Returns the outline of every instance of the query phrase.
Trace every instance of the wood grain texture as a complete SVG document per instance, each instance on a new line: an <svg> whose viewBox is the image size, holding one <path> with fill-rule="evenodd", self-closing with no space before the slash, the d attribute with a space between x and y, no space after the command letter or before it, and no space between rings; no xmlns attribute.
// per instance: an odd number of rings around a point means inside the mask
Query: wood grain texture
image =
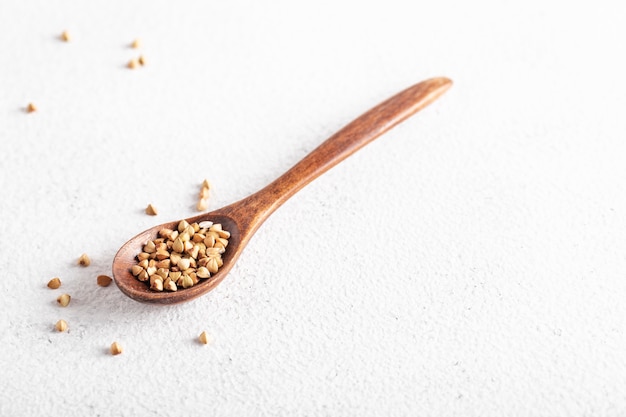
<svg viewBox="0 0 626 417"><path fill-rule="evenodd" d="M135 258L145 242L155 238L161 228L175 228L176 221L156 226L141 233L123 245L114 258L113 273L116 284L124 294L140 302L160 304L173 304L188 301L201 296L215 287L224 279L257 229L276 209L307 184L361 148L437 99L441 95L452 85L451 80L443 77L426 80L406 89L363 114L324 142L281 176L259 191L237 202L214 211L186 219L189 223L207 220L222 224L224 229L231 233L228 246L223 256L224 264L216 274L192 287L174 292L152 292L145 283L137 280L130 272L131 266L136 263Z"/></svg>

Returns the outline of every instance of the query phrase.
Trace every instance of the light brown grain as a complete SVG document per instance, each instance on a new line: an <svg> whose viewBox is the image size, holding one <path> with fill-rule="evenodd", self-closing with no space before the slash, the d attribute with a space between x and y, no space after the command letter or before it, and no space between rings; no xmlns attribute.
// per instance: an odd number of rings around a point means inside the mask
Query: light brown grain
<svg viewBox="0 0 626 417"><path fill-rule="evenodd" d="M158 214L156 207L149 203L145 210L145 213L153 216Z"/></svg>
<svg viewBox="0 0 626 417"><path fill-rule="evenodd" d="M121 346L118 342L113 342L110 347L110 353L115 356L120 354L124 351L123 350Z"/></svg>
<svg viewBox="0 0 626 417"><path fill-rule="evenodd" d="M196 207L197 211L203 212L201 211L206 211L208 207L208 203L206 199L200 199L197 203Z"/></svg>
<svg viewBox="0 0 626 417"><path fill-rule="evenodd" d="M87 254L85 253L83 253L79 258L78 260L78 264L81 266L86 267L90 265L91 264L91 260Z"/></svg>
<svg viewBox="0 0 626 417"><path fill-rule="evenodd" d="M55 325L55 329L59 332L64 332L67 330L68 326L66 321L62 319L60 320L58 320Z"/></svg>
<svg viewBox="0 0 626 417"><path fill-rule="evenodd" d="M60 306L64 307L68 306L71 300L71 296L68 294L62 294L57 298L57 302Z"/></svg>
<svg viewBox="0 0 626 417"><path fill-rule="evenodd" d="M206 345L211 341L210 338L206 332L207 331L203 331L199 336L198 338L199 342L205 345Z"/></svg>
<svg viewBox="0 0 626 417"><path fill-rule="evenodd" d="M52 289L57 289L61 286L61 282L60 278L56 277L54 278L53 278L48 282L47 286Z"/></svg>

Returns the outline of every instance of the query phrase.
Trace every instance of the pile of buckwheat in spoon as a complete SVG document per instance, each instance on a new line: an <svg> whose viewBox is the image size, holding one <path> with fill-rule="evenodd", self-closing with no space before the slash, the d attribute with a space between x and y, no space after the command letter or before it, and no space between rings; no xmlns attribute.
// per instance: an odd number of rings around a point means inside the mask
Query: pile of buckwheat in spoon
<svg viewBox="0 0 626 417"><path fill-rule="evenodd" d="M223 264L222 256L228 244L230 233L222 228L221 224L208 221L190 224L184 220L180 220L176 230L166 229L159 230L158 238L147 242L136 257L138 263L131 267L131 272L138 280L149 283L150 289L157 291L176 291L180 288L189 288L196 284L202 279L206 279L217 272Z"/></svg>

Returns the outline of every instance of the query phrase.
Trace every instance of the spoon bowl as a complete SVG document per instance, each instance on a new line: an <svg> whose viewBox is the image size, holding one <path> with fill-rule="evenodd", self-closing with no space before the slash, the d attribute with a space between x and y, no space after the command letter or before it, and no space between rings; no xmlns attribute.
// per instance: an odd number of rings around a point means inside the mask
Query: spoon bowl
<svg viewBox="0 0 626 417"><path fill-rule="evenodd" d="M444 77L438 77L421 82L406 89L363 114L324 142L281 176L259 191L237 202L211 212L205 213L186 219L189 224L206 220L216 223L221 223L224 230L230 231L230 237L225 251L222 255L223 264L215 274L191 287L172 292L167 291L159 292L151 290L147 284L138 280L130 271L145 243L156 238L159 231L164 228L175 229L180 220L159 225L146 230L137 235L124 244L117 253L113 262L113 276L118 287L124 294L140 302L158 304L175 304L192 300L210 291L222 281L231 269L250 239L267 217L304 186L352 154L396 125L434 101L452 85L452 81Z"/></svg>
<svg viewBox="0 0 626 417"><path fill-rule="evenodd" d="M175 229L180 220L162 224L146 230L135 236L122 246L115 257L113 265L113 275L118 288L129 297L144 303L167 304L174 304L192 300L209 291L219 284L228 273L233 266L242 249L241 240L242 235L236 221L229 216L217 214L220 210L207 213L186 219L190 224L207 220L217 223L221 223L224 229L231 233L227 249L222 256L223 264L221 268L207 280L201 281L192 287L174 292L163 291L163 292L152 291L146 283L138 280L130 271L131 267L137 263L135 256L140 253L146 242L155 239L162 228Z"/></svg>

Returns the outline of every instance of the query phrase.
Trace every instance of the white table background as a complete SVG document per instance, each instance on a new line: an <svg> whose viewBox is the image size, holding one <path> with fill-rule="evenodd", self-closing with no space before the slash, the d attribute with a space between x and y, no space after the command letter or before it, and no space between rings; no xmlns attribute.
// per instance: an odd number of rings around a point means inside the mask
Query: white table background
<svg viewBox="0 0 626 417"><path fill-rule="evenodd" d="M0 321L0 416L360 415L365 416L623 416L626 412L626 53L626 8L623 2L357 1L258 2L252 1L4 1L0 6L0 265L2 317ZM109 274L115 251L134 234L155 224L191 216L202 179L213 182L212 209L234 202L270 182L339 128L381 100L425 78L444 75L456 83L440 100L324 175L292 198L262 226L227 279L214 292L187 304L167 308L140 304L124 296L114 285L102 289L94 284L97 274ZM143 53L148 66L131 71L124 64ZM59 308L54 300L63 291L74 296L68 308ZM92 256L92 266L82 269L75 262L83 251ZM60 317L68 321L69 333L56 333L52 327ZM215 339L208 347L195 342L204 329ZM113 358L107 349L116 340L125 352ZM45 288L54 275L64 282L58 291ZM142 213L149 202L161 211L155 218ZM145 45L137 51L127 46L137 36ZM67 44L57 38L64 29L74 38ZM35 114L23 111L30 101L40 108Z"/></svg>

